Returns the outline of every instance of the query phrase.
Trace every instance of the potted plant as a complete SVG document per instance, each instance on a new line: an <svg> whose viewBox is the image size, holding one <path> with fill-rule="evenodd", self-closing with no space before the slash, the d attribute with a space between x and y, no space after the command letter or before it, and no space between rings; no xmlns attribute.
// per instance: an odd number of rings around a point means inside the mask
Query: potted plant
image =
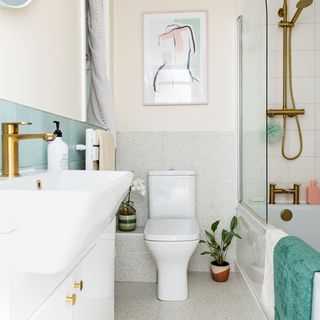
<svg viewBox="0 0 320 320"><path fill-rule="evenodd" d="M227 281L229 276L230 270L230 266L226 259L228 249L234 237L241 239L240 235L235 232L238 222L237 218L238 217L234 216L231 221L230 226L230 231L223 229L221 233L221 239L219 243L216 237L215 233L218 227L220 220L214 222L211 226L211 232L205 231L208 240L200 240L199 243L204 243L208 247L209 251L205 251L200 254L203 255L210 255L214 259L211 263L211 272L213 280L219 282L223 282Z"/></svg>
<svg viewBox="0 0 320 320"><path fill-rule="evenodd" d="M136 210L134 207L134 203L131 199L131 196L132 192L137 192L143 196L145 196L146 192L146 188L144 184L144 180L140 178L136 178L132 183L124 200L125 201L122 201L120 206L118 210L118 227L120 231L134 231L136 227Z"/></svg>

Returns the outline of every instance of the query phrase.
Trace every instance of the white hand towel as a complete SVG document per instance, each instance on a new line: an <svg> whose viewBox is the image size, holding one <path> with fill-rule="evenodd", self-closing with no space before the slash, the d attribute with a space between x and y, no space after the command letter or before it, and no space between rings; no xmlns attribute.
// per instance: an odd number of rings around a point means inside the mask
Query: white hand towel
<svg viewBox="0 0 320 320"><path fill-rule="evenodd" d="M279 240L284 237L289 235L282 230L273 227L269 227L266 232L266 238L265 261L264 278L263 283L261 297L264 308L267 313L270 320L274 320L274 307L275 303L274 288L274 268L273 261L274 249Z"/></svg>
<svg viewBox="0 0 320 320"><path fill-rule="evenodd" d="M106 171L111 170L115 170L115 140L112 133L109 132L109 131L97 129L96 132L98 142L99 146L99 155L98 170L104 170Z"/></svg>

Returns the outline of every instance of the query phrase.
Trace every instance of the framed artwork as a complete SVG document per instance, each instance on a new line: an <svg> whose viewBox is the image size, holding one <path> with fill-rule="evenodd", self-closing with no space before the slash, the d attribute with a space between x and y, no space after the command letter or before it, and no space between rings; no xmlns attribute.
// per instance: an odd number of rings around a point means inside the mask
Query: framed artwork
<svg viewBox="0 0 320 320"><path fill-rule="evenodd" d="M207 91L207 11L193 11L191 12L143 13L143 41L144 39L143 57L144 73L143 71L144 97L144 105L167 105L208 104Z"/></svg>

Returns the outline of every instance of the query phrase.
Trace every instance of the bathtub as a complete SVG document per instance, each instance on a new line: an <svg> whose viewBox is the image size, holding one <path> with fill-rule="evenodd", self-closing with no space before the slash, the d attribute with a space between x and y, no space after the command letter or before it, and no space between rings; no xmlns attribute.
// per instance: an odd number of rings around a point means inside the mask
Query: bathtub
<svg viewBox="0 0 320 320"><path fill-rule="evenodd" d="M286 205L283 204L279 205L269 205L268 213L268 217L269 223L277 227L282 229L290 235L296 236L302 239L309 244L315 249L320 252L320 234L319 230L320 226L320 205ZM281 218L281 211L284 209L288 209L292 211L293 216L290 221L283 221Z"/></svg>
<svg viewBox="0 0 320 320"><path fill-rule="evenodd" d="M263 310L260 299L264 273L265 235L267 226L262 219L247 207L243 205L239 205L237 209L239 220L238 233L242 236L242 240L237 242L237 253L236 266L243 279L242 283L246 288L251 300L251 306L255 315L255 319L264 320L268 319ZM269 224L282 229L290 235L296 236L309 243L312 247L320 252L320 234L319 230L320 224L320 205L286 205L270 205L268 210ZM320 273L316 273L314 279L314 287L312 307L312 320L320 320ZM283 221L281 218L281 212L284 208L292 211L293 216L290 221Z"/></svg>

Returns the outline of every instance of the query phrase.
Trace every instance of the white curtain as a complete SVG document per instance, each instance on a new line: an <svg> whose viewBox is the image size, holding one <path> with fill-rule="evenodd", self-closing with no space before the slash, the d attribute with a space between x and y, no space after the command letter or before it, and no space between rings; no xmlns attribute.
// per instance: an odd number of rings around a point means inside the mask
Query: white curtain
<svg viewBox="0 0 320 320"><path fill-rule="evenodd" d="M106 11L104 7L104 0L88 0L88 9L87 13L88 25L88 55L90 60L91 74L91 79L90 94L87 115L87 121L91 124L107 129L116 137L116 126L115 111L114 107L111 87L107 75L107 64L106 60L107 56L106 51L106 24L107 22Z"/></svg>

